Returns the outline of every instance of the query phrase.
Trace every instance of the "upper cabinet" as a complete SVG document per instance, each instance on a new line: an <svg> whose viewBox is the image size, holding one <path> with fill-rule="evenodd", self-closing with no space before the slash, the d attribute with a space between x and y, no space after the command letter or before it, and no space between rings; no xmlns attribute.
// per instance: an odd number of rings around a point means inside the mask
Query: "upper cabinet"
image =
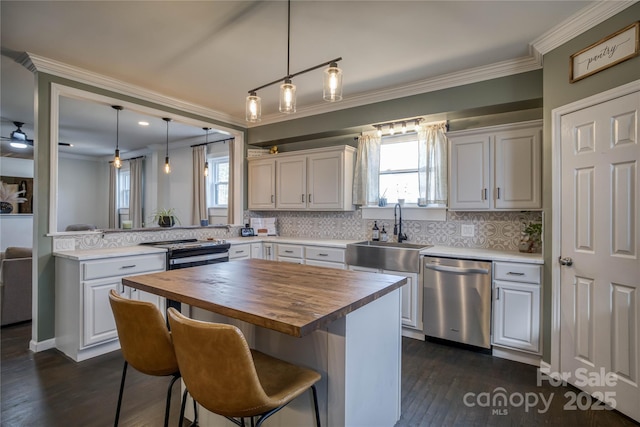
<svg viewBox="0 0 640 427"><path fill-rule="evenodd" d="M248 208L256 210L329 210L334 211L353 210L352 197L352 185L356 149L349 146L334 147L293 152L248 159L248 194Z"/></svg>
<svg viewBox="0 0 640 427"><path fill-rule="evenodd" d="M542 170L541 155L542 121L533 121L447 133L450 143L450 195L449 208L455 210L505 210L538 209L542 208L541 185L541 174Z"/></svg>

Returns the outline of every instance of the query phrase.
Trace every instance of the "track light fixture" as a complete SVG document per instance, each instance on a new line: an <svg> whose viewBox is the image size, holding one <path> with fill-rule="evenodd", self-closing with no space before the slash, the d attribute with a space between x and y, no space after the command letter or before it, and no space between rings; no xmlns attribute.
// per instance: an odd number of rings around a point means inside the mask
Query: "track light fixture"
<svg viewBox="0 0 640 427"><path fill-rule="evenodd" d="M169 122L173 120L170 118L163 118L163 119L166 123L166 153L164 171L168 175L171 171L169 160Z"/></svg>
<svg viewBox="0 0 640 427"><path fill-rule="evenodd" d="M116 110L116 146L114 159L113 164L115 168L120 169L122 165L120 157L119 144L119 112L124 109L123 108L122 106L115 105L111 107Z"/></svg>
<svg viewBox="0 0 640 427"><path fill-rule="evenodd" d="M329 67L325 70L323 82L323 99L332 102L338 101L342 100L342 70L337 67L337 62L342 61L341 57L327 61L315 66L296 73L290 73L290 62L291 0L288 0L287 25L287 74L283 77L274 81L248 91L249 94L246 99L245 112L245 117L248 122L259 122L261 119L261 98L257 95L257 91L272 85L282 82L280 86L280 94L279 111L287 114L296 112L296 87L292 81L293 77L315 70L328 65Z"/></svg>
<svg viewBox="0 0 640 427"><path fill-rule="evenodd" d="M398 122L394 122L384 123L373 125L376 130L378 136L382 137L384 128L387 128L387 134L393 136L396 132L396 125L398 125L402 134L405 134L411 131L406 123L413 124L413 131L416 132L420 131L423 118L416 118L412 119L403 120Z"/></svg>

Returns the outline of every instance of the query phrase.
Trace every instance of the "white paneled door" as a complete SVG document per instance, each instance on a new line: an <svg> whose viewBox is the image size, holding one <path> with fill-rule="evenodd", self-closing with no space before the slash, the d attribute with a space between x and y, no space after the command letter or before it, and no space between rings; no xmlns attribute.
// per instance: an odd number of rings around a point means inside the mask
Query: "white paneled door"
<svg viewBox="0 0 640 427"><path fill-rule="evenodd" d="M614 408L640 421L640 342L640 262L639 258L640 222L640 186L638 182L638 166L640 155L638 118L640 107L640 92L635 92L562 116L561 122L562 193L561 212L561 282L560 367L569 382L605 403L616 403Z"/></svg>

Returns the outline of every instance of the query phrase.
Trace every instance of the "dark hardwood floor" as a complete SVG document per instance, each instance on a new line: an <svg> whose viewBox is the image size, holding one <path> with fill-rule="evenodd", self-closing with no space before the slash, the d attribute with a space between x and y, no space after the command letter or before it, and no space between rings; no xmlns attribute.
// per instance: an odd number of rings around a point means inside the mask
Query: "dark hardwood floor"
<svg viewBox="0 0 640 427"><path fill-rule="evenodd" d="M546 381L538 388L535 368L524 364L498 359L488 355L432 342L423 342L404 338L402 368L402 416L396 427L419 426L618 426L633 426L638 424L615 411L601 410L563 410L568 401L564 393L580 393L572 387L552 387ZM34 354L27 349L32 327L29 323L1 328L1 404L0 425L5 427L38 426L112 426L123 360L119 350L78 364L73 362L54 349ZM120 426L162 426L164 411L164 397L169 378L150 377L129 369ZM504 392L515 404L493 407L485 405L484 397L494 398L499 387L504 388ZM171 425L177 425L179 407L179 390L175 386L172 403ZM533 392L538 398L538 404L526 409L524 404L519 404L518 394L533 403ZM547 411L540 398L552 401Z"/></svg>

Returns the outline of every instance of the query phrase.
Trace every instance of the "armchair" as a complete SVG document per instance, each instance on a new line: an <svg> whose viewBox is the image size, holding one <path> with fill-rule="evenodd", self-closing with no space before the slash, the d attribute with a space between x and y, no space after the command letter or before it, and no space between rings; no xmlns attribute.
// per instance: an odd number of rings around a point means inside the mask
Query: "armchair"
<svg viewBox="0 0 640 427"><path fill-rule="evenodd" d="M0 253L0 324L3 326L14 323L31 320L32 316L32 248L8 247L5 252Z"/></svg>

